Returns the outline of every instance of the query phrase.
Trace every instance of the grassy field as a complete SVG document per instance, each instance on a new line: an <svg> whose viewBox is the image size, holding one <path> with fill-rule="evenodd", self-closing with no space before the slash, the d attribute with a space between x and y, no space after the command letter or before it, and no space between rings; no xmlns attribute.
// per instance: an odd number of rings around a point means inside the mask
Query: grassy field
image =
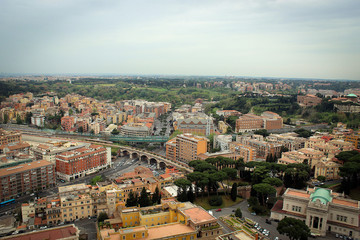
<svg viewBox="0 0 360 240"><path fill-rule="evenodd" d="M231 200L230 196L226 196L224 195L222 196L223 202L221 206L210 206L209 204L208 197L197 197L194 203L202 207L206 210L216 209L220 208L224 208L232 206L242 201L243 201L243 199L238 197L235 202Z"/></svg>

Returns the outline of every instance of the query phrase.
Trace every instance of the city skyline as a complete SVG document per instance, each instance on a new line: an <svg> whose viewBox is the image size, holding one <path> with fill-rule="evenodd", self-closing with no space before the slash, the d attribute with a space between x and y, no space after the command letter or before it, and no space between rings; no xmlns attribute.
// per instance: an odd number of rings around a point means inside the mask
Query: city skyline
<svg viewBox="0 0 360 240"><path fill-rule="evenodd" d="M31 1L2 1L3 10L0 16L2 37L0 41L0 72L11 73L74 74L78 73L105 75L111 73L115 75L160 75L239 76L360 80L360 71L358 67L360 52L358 44L360 33L360 3L356 1L296 1L277 1L260 0L256 1L211 1L194 3L189 1L158 1L154 2L142 1L111 1L99 3L92 1Z"/></svg>

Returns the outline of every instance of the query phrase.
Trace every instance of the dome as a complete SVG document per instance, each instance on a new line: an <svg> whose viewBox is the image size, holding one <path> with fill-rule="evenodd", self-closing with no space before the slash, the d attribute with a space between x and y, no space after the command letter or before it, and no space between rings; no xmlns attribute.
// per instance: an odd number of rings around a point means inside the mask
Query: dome
<svg viewBox="0 0 360 240"><path fill-rule="evenodd" d="M314 193L313 192L310 196L311 201L314 202L318 199L320 200L322 204L327 204L327 203L332 201L331 193L329 189L317 188Z"/></svg>
<svg viewBox="0 0 360 240"><path fill-rule="evenodd" d="M353 94L348 94L347 97L355 97L356 99L357 95Z"/></svg>

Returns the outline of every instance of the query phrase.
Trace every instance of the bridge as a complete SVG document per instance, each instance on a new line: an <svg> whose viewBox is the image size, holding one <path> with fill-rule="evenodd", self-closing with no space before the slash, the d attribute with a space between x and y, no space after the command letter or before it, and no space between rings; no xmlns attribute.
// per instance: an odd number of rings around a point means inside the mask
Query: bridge
<svg viewBox="0 0 360 240"><path fill-rule="evenodd" d="M172 166L177 167L177 168L186 170L188 172L193 172L192 168L188 166L188 164L179 161L175 161L167 158L161 155L142 149L134 148L135 147L124 146L114 145L119 148L118 153L119 156L125 156L129 155L131 159L138 158L142 161L147 161L148 164L156 164L157 168L161 169L165 169L167 165L168 166Z"/></svg>
<svg viewBox="0 0 360 240"><path fill-rule="evenodd" d="M188 172L193 172L192 168L188 166L188 164L178 161L169 159L161 155L146 150L128 146L111 144L112 143L107 143L103 142L99 143L100 142L96 140L92 141L97 144L99 144L110 147L116 148L120 149L117 152L118 156L128 156L132 159L139 158L139 160L143 161L147 161L148 164L154 164L160 169L165 169L167 165L168 166L172 166L176 167L180 169L183 169ZM91 138L86 140L88 142L92 142Z"/></svg>

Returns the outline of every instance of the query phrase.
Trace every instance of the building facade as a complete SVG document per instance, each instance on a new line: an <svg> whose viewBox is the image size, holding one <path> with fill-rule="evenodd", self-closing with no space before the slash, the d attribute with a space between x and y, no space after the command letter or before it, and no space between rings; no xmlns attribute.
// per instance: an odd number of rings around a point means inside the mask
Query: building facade
<svg viewBox="0 0 360 240"><path fill-rule="evenodd" d="M63 152L55 157L56 161L56 166L57 176L61 179L68 181L93 173L101 169L107 168L111 166L111 151L110 147L106 148L100 145L95 145L93 144L88 147L84 147L76 149L72 151Z"/></svg>
<svg viewBox="0 0 360 240"><path fill-rule="evenodd" d="M205 137L196 136L188 133L186 134L181 134L176 137L176 157L178 161L187 162L194 161L192 160L197 160L199 154L206 153L207 151L207 147L209 140Z"/></svg>
<svg viewBox="0 0 360 240"><path fill-rule="evenodd" d="M5 201L16 197L25 193L30 193L30 192L44 189L55 186L56 181L55 172L55 166L53 163L43 160L22 164L13 167L5 168L0 169L0 202Z"/></svg>
<svg viewBox="0 0 360 240"><path fill-rule="evenodd" d="M313 236L325 236L327 232L337 233L342 235L346 235L355 239L360 238L359 218L360 210L359 202L351 199L345 198L340 194L333 192L329 189L319 188L308 188L307 191L288 188L283 196L283 200L278 200L271 211L271 219L280 220L286 217L290 217L303 220L310 229Z"/></svg>

